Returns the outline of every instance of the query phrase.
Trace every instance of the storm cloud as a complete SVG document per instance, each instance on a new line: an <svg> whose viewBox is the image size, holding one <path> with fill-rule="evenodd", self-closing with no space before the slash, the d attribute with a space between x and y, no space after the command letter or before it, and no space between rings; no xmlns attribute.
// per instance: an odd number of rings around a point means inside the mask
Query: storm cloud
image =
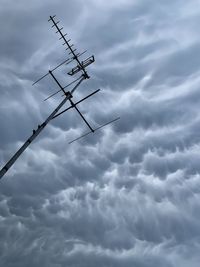
<svg viewBox="0 0 200 267"><path fill-rule="evenodd" d="M61 101L61 95L57 95L48 101L42 101L58 89L49 76L34 86L31 85L36 79L67 58L67 54L48 21L48 17L55 14L77 48L81 52L87 49L87 56L95 54L95 63L87 68L91 78L81 86L74 95L75 101L101 87L101 92L79 104L80 109L94 128L120 115L120 120L96 133L69 145L68 142L88 130L74 110L69 111L51 122L34 142L23 154L0 182L0 265L10 267L40 266L49 267L120 266L153 267L157 266L166 267L198 267L200 260L200 163L200 115L199 111L200 101L200 61L199 57L200 47L199 27L200 17L200 4L198 0L184 1L121 0L31 1L1 1L0 16L0 124L0 162L2 167L37 127ZM72 80L66 74L74 64L61 67L55 74L64 86Z"/></svg>

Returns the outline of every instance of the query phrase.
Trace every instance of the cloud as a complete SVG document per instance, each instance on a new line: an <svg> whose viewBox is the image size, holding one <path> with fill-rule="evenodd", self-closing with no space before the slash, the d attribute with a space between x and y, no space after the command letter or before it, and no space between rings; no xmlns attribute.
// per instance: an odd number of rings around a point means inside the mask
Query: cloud
<svg viewBox="0 0 200 267"><path fill-rule="evenodd" d="M187 3L178 0L169 2L161 1L156 4L152 1L78 1L56 1L30 1L29 6L23 0L16 4L9 1L3 1L1 7L0 82L1 103L0 108L1 135L0 146L0 161L3 165L43 121L58 104L61 98L60 94L48 101L42 102L45 98L57 90L57 86L49 76L32 88L32 83L68 56L47 20L49 15L57 14L58 19L80 52L88 49L87 55L94 54L96 62L87 68L91 79L78 89L73 99L77 101L99 87L102 91L79 105L80 109L94 128L118 116L122 117L118 122L68 146L68 142L89 130L74 109L52 121L16 162L1 181L0 198L0 266L46 266L50 267L67 266L160 266L165 267L184 266L198 267L199 263L199 190L200 186L199 151L199 61L198 56L200 40L198 30L199 16L198 1L194 0ZM73 64L62 67L54 73L63 85L71 81L66 74Z"/></svg>

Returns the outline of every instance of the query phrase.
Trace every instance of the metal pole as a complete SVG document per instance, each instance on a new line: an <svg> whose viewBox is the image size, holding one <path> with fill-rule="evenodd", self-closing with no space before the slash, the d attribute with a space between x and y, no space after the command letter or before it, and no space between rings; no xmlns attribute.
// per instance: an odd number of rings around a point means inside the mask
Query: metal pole
<svg viewBox="0 0 200 267"><path fill-rule="evenodd" d="M59 110L66 102L71 96L71 94L68 95L66 95L66 97L64 99L57 107L48 117L41 125L39 125L37 130L33 130L33 133L25 142L14 155L6 164L0 171L0 180L4 175L10 168L15 162L19 157L31 143L40 133L45 127L53 118ZM72 90L74 92L80 84L85 78L82 78L74 87Z"/></svg>

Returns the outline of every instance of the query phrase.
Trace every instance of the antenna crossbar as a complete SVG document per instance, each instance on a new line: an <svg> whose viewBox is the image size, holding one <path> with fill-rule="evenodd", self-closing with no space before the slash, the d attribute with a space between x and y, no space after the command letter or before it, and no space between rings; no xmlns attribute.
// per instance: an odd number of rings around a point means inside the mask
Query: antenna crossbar
<svg viewBox="0 0 200 267"><path fill-rule="evenodd" d="M67 143L70 144L78 140L83 138L84 137L85 137L90 134L95 132L100 129L108 125L109 124L110 124L120 119L120 117L118 117L114 119L98 127L94 129L92 130L94 131L90 131L73 140Z"/></svg>
<svg viewBox="0 0 200 267"><path fill-rule="evenodd" d="M71 104L73 108L74 107L80 116L89 128L92 132L94 132L93 128L91 126L80 111L79 110L76 105L75 105L71 99L69 99L69 100Z"/></svg>
<svg viewBox="0 0 200 267"><path fill-rule="evenodd" d="M80 77L68 84L64 87L62 88L64 89L68 87L82 78L82 76L80 76ZM45 101L49 99L58 93L62 91L62 89L59 90L49 96L45 99L43 100Z"/></svg>
<svg viewBox="0 0 200 267"><path fill-rule="evenodd" d="M92 93L88 95L82 99L75 103L73 104L76 105L82 102L93 95L100 91L100 89L98 89ZM53 117L53 119L59 116L70 109L74 107L71 105L71 106L57 114Z"/></svg>
<svg viewBox="0 0 200 267"><path fill-rule="evenodd" d="M73 60L69 58L65 60L52 69L51 72L55 71L55 70L64 64L68 64L73 61ZM40 78L31 85L34 85L44 78L50 74L49 72L47 73Z"/></svg>
<svg viewBox="0 0 200 267"><path fill-rule="evenodd" d="M59 81L57 79L53 74L51 70L49 70L49 74L53 77L54 80L63 92L65 95L66 93L64 89L61 85Z"/></svg>

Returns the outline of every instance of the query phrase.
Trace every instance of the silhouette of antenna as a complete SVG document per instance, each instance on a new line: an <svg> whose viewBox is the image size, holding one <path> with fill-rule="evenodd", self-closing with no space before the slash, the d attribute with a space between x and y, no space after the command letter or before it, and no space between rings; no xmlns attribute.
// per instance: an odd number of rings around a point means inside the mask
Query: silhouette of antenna
<svg viewBox="0 0 200 267"><path fill-rule="evenodd" d="M62 32L63 28L58 26L59 22L55 20L56 16L50 16L48 21L52 23L52 28L56 27L55 28L60 40L64 41L63 45L66 46L66 50L67 50L70 57L66 59L51 70L50 70L36 81L32 84L34 85L49 75L50 75L58 86L60 90L58 90L49 96L43 101L45 101L57 94L57 93L62 92L62 96L64 96L64 98L61 102L53 111L42 124L38 125L37 129L33 130L32 134L18 150L14 155L5 165L0 171L0 179L1 179L18 158L33 141L41 132L52 119L54 119L70 109L73 108L76 110L84 122L88 127L90 131L75 139L69 142L69 144L78 140L82 138L91 133L93 133L109 124L114 122L119 119L119 117L108 122L94 129L92 128L90 124L83 115L78 108L77 105L95 94L101 90L99 89L97 90L84 97L84 98L75 103L72 100L73 94L79 86L83 81L90 78L86 70L86 68L95 61L95 60L93 55L89 57L84 60L80 60L81 56L86 53L86 51L79 53L75 52L78 51L74 48L74 44L70 43L71 39L65 39L67 34ZM63 87L55 76L54 71L63 65L67 65L75 61L77 65L71 69L67 74L72 77L74 74L81 73L81 75L65 86ZM70 102L71 106L58 113L61 108L68 100ZM71 86L73 83L74 85L70 92L65 90L65 89Z"/></svg>

